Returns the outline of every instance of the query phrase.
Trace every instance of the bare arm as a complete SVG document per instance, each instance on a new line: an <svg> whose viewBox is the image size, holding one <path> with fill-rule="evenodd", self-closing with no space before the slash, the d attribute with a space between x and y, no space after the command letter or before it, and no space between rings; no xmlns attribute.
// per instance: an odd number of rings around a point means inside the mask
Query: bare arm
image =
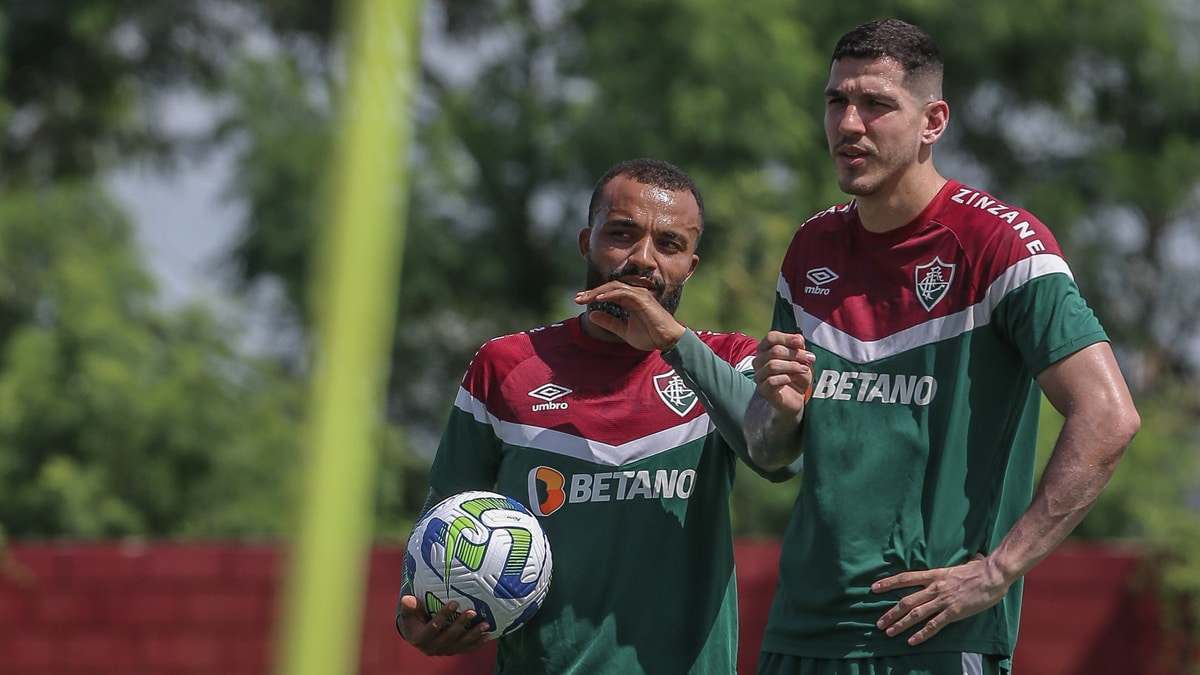
<svg viewBox="0 0 1200 675"><path fill-rule="evenodd" d="M750 457L754 463L766 470L776 470L792 464L801 454L799 431L812 380L815 356L806 349L803 335L771 331L760 341L754 363L756 390L747 407L743 420L743 428Z"/></svg>
<svg viewBox="0 0 1200 675"><path fill-rule="evenodd" d="M1012 584L1052 552L1086 515L1112 476L1118 462L1141 422L1109 344L1100 342L1083 349L1048 367L1036 378L1048 399L1065 418L1064 425L1030 506L993 551L957 567L897 574L873 584L872 591L883 592L904 587L923 587L902 600L879 619L877 626L894 636L928 618L924 626L907 640L915 645L928 640L948 623L974 615L1000 602Z"/></svg>
<svg viewBox="0 0 1200 675"><path fill-rule="evenodd" d="M1140 419L1108 343L1097 343L1051 366L1036 378L1051 403L1066 419L1030 507L987 559L1005 579L1014 580L1027 572L1056 548L1084 517L1107 484L1127 446L1140 426Z"/></svg>

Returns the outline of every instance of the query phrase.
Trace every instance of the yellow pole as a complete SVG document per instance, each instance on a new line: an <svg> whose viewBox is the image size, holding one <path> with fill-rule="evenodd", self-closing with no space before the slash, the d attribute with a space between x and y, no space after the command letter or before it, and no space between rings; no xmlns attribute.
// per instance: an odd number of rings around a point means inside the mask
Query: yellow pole
<svg viewBox="0 0 1200 675"><path fill-rule="evenodd" d="M382 421L382 399L398 289L407 185L412 102L416 85L420 0L359 0L350 2L346 12L347 79L339 103L327 218L317 239L313 296L316 320L314 372L308 410L307 464L297 532L289 557L281 612L277 660L278 673L289 675L335 675L355 672L360 648L364 582L372 525L370 477L376 460L372 441Z"/></svg>

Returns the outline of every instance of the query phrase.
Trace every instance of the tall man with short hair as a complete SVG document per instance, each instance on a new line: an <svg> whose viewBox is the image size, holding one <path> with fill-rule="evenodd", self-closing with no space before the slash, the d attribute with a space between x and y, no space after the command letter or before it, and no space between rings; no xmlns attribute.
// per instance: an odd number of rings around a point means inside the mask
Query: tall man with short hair
<svg viewBox="0 0 1200 675"><path fill-rule="evenodd" d="M1052 233L1032 213L939 174L932 151L949 124L950 108L942 96L942 58L937 44L919 28L895 19L863 24L843 36L834 49L826 95L825 130L839 185L854 201L817 213L798 229L782 263L773 329L760 342L754 362L757 390L743 418L751 458L766 469L788 465L803 453L803 483L784 542L779 583L763 643L760 674L1007 673L1017 634L1022 576L1059 545L1084 516L1108 481L1140 421L1105 334L1081 296ZM1035 493L1033 486L1037 417L1042 391L1066 421Z"/></svg>

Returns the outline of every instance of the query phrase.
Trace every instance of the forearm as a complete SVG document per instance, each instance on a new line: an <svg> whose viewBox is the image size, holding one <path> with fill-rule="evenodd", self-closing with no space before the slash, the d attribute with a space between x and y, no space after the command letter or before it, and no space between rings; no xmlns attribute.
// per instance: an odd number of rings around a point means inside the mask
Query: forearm
<svg viewBox="0 0 1200 675"><path fill-rule="evenodd" d="M741 435L740 420L745 407L754 391L754 383L744 374L736 370L726 361L718 356L693 332L688 329L672 349L662 352L662 357L697 395L717 428L730 443L745 445Z"/></svg>
<svg viewBox="0 0 1200 675"><path fill-rule="evenodd" d="M1137 426L1136 414L1132 420L1119 408L1106 417L1097 416L1090 419L1068 417L1029 507L1001 542L987 557L988 562L1009 584L1028 572L1062 543L1088 513L1109 481Z"/></svg>
<svg viewBox="0 0 1200 675"><path fill-rule="evenodd" d="M743 420L743 429L748 448L748 455L754 463L769 471L790 465L800 457L802 451L800 432L803 410L795 415L781 413L756 391L751 398L745 412Z"/></svg>

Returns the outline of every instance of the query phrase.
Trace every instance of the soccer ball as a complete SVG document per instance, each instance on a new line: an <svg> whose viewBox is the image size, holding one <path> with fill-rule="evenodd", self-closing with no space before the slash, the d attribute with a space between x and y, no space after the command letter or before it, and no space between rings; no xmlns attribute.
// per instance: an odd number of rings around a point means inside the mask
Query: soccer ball
<svg viewBox="0 0 1200 675"><path fill-rule="evenodd" d="M473 608L477 614L474 623L484 621L489 625L488 636L498 637L518 629L539 609L548 591L552 572L552 557L548 540L537 518L516 500L494 492L470 491L448 497L422 516L409 538L404 559L403 583L431 615L451 600L458 602L460 612Z"/></svg>

